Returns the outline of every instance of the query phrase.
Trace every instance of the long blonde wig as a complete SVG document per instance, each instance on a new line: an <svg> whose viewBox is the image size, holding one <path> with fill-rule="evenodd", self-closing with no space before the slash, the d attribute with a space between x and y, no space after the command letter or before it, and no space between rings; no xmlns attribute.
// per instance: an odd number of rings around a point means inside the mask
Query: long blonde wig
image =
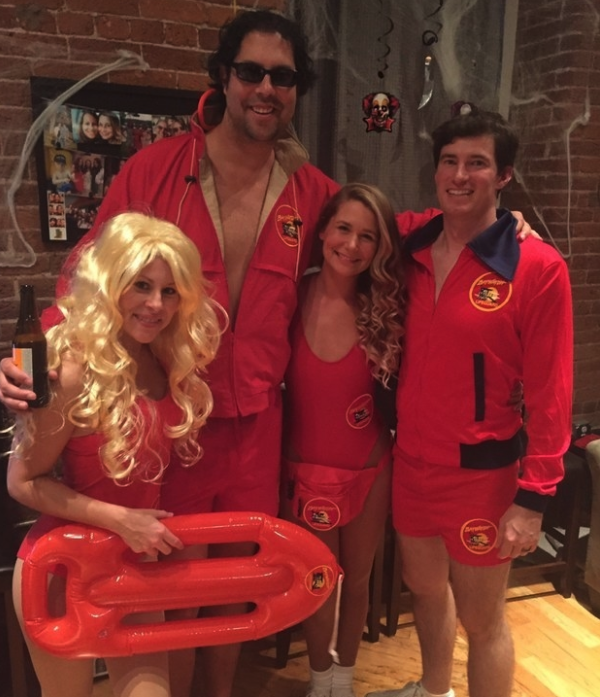
<svg viewBox="0 0 600 697"><path fill-rule="evenodd" d="M117 480L125 480L139 464L136 455L143 439L143 422L136 400L144 397L136 387L137 364L121 342L123 319L119 306L122 295L128 290L145 267L156 259L163 259L171 270L180 300L177 311L169 324L149 346L167 374L171 395L182 412L181 423L171 427L158 424L175 443L175 448L183 463L190 464L198 460L202 453L197 437L213 406L212 395L201 374L216 355L222 328L217 317L217 311L225 312L209 297L208 286L202 274L200 256L194 244L173 224L139 213L123 213L108 221L97 239L82 252L72 277L70 293L57 302L66 319L48 332L49 368L58 368L63 357L68 356L83 366L83 390L69 408L66 417L79 428L91 428L103 434L105 442L101 450L102 461L108 475ZM147 400L149 409L153 409L151 400Z"/></svg>
<svg viewBox="0 0 600 697"><path fill-rule="evenodd" d="M383 192L375 186L361 183L350 183L339 190L323 208L316 229L317 236L324 231L332 217L336 215L341 205L349 201L358 201L374 214L377 223L378 237L377 249L370 267L359 275L357 287L358 313L356 323L359 335L359 344L365 352L375 378L387 387L391 376L398 372L404 328L405 304L404 277L401 259L401 243L395 215L391 204Z"/></svg>

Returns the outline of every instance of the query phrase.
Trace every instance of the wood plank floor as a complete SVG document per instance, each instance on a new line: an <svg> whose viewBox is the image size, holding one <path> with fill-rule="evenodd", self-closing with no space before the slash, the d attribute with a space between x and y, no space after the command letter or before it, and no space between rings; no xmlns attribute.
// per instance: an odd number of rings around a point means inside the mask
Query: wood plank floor
<svg viewBox="0 0 600 697"><path fill-rule="evenodd" d="M526 587L512 588L508 597L521 599L508 601L507 611L515 642L517 662L512 697L600 697L600 621L586 606L585 592L577 592L577 598L566 599L554 592L551 583L540 583ZM400 627L395 637L389 638L384 636L376 643L362 642L354 683L357 697L363 697L368 691L397 687L420 676L420 661L417 640L411 614L407 611L400 616ZM268 640L248 644L243 651L233 697L302 697L305 693L308 667L304 644L299 634L292 642L289 661L286 669L275 669L274 664L274 643ZM453 684L457 697L467 697L466 676L467 645L463 634L459 633L456 643ZM99 680L93 697L111 697L107 680ZM532 593L549 593L541 597L531 597ZM199 697L199 691L195 688L193 697Z"/></svg>

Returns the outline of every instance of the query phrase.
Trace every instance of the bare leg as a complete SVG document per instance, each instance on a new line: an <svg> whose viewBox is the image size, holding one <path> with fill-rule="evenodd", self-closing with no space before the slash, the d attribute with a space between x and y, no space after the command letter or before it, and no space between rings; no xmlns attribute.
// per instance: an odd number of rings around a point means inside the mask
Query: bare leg
<svg viewBox="0 0 600 697"><path fill-rule="evenodd" d="M312 615L303 621L302 625L307 647L310 668L314 671L324 672L332 665L333 659L329 652L329 647L333 632L335 618L336 596L335 591L329 597L325 603ZM339 533L338 529L315 533L331 550L339 561Z"/></svg>
<svg viewBox="0 0 600 697"><path fill-rule="evenodd" d="M367 616L369 600L369 581L374 558L378 544L383 534L385 523L389 512L390 498L391 465L383 470L374 483L360 515L340 530L340 562L345 574L342 588L337 649L340 665L351 666L355 664Z"/></svg>
<svg viewBox="0 0 600 697"><path fill-rule="evenodd" d="M24 632L25 638L37 677L41 685L43 697L91 697L93 682L93 659L70 660L57 657L44 651L28 639ZM63 579L55 578L49 590L49 597L51 604L50 611L58 616L64 611L64 584ZM22 560L18 559L16 563L13 578L13 600L17 617L23 630L23 623L21 597L21 586Z"/></svg>
<svg viewBox="0 0 600 697"><path fill-rule="evenodd" d="M512 639L505 615L505 593L510 567L510 563L489 567L470 567L451 560L451 575L459 618L464 627L469 640L468 675L470 697L511 697L514 666L514 651Z"/></svg>
<svg viewBox="0 0 600 697"><path fill-rule="evenodd" d="M451 685L453 650L456 631L456 612L454 599L449 583L449 560L444 543L440 537L418 538L400 535L399 540L403 563L403 579L412 592L413 610L421 651L423 672L422 683L426 690L434 694L443 694L449 690Z"/></svg>
<svg viewBox="0 0 600 697"><path fill-rule="evenodd" d="M202 648L200 652L204 693L209 697L230 697L232 690L241 647L240 643L219 646L207 647ZM247 543L244 542L211 546L210 557L236 557L252 555L257 547L254 542ZM247 604L238 604L219 607L208 607L204 609L204 614L208 616L226 616L240 614L247 611Z"/></svg>
<svg viewBox="0 0 600 697"><path fill-rule="evenodd" d="M310 531L322 540L333 552L344 570L340 608L337 648L341 666L352 667L355 663L362 635L369 602L369 579L375 553L382 534L389 510L391 467L386 467L379 475L372 487L362 512L353 521L341 528L323 532ZM333 594L319 610L303 622L303 626L311 670L322 672L331 667L332 661L329 648L334 626L336 598ZM301 525L291 511L289 502L284 499L284 517Z"/></svg>
<svg viewBox="0 0 600 697"><path fill-rule="evenodd" d="M118 658L106 658L105 660L114 697L170 697L168 656L166 652L161 652ZM146 615L146 619L158 619L159 615L155 613L154 617ZM139 621L143 621L142 616Z"/></svg>
<svg viewBox="0 0 600 697"><path fill-rule="evenodd" d="M168 656L170 681L172 697L190 697L196 662L196 649L192 648L173 651L169 652ZM202 559L207 557L207 545L193 545L180 550L176 550L171 553L170 559ZM198 615L198 608L185 609L168 611L165 614L167 621L195 619Z"/></svg>
<svg viewBox="0 0 600 697"><path fill-rule="evenodd" d="M196 649L183 649L169 652L168 657L168 669L170 678L172 697L189 697L191 693L191 689L194 676L196 661ZM194 619L197 615L197 610L195 614L190 614L185 611L176 611L167 613L167 620L188 619Z"/></svg>

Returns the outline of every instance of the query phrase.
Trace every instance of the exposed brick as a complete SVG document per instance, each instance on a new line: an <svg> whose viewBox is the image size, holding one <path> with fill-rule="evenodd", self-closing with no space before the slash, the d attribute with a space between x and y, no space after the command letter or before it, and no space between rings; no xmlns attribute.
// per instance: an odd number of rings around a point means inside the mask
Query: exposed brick
<svg viewBox="0 0 600 697"><path fill-rule="evenodd" d="M165 26L165 42L173 46L194 47L198 47L198 40L197 29L193 26L188 24L168 23Z"/></svg>
<svg viewBox="0 0 600 697"><path fill-rule="evenodd" d="M177 84L179 89L197 92L200 93L208 88L209 80L206 75L201 75L198 73L193 74L185 73L179 73L177 77Z"/></svg>
<svg viewBox="0 0 600 697"><path fill-rule="evenodd" d="M95 29L93 16L88 13L63 12L57 16L58 29L61 34L68 35L90 36L94 34Z"/></svg>
<svg viewBox="0 0 600 697"><path fill-rule="evenodd" d="M187 50L163 46L143 45L142 48L144 58L152 68L156 68L185 71L190 72L200 71L199 51L195 50Z"/></svg>
<svg viewBox="0 0 600 697"><path fill-rule="evenodd" d="M66 0L67 7L71 10L79 12L86 12L96 14L108 15L113 14L132 17L140 17L140 8L137 0L101 0L101 3L97 0Z"/></svg>
<svg viewBox="0 0 600 697"><path fill-rule="evenodd" d="M54 78L58 76L63 79L80 80L98 67L98 63L82 62L73 62L62 60L53 60L42 58L32 63L32 71L35 76Z"/></svg>
<svg viewBox="0 0 600 697"><path fill-rule="evenodd" d="M574 355L576 360L582 360L590 358L593 358L597 356L597 347L593 344L588 344L586 345L579 345L575 347Z"/></svg>
<svg viewBox="0 0 600 697"><path fill-rule="evenodd" d="M218 46L218 29L204 28L198 29L198 45L205 51L211 52L215 50Z"/></svg>
<svg viewBox="0 0 600 697"><path fill-rule="evenodd" d="M114 40L129 40L131 33L129 20L120 17L103 15L96 18L96 30L99 37Z"/></svg>
<svg viewBox="0 0 600 697"><path fill-rule="evenodd" d="M568 34L560 36L560 40L559 43L561 52L583 49L590 50L592 47L592 37L589 30L586 30L577 32L573 31Z"/></svg>
<svg viewBox="0 0 600 697"><path fill-rule="evenodd" d="M24 106L20 107L2 107L0 109L0 131L5 132L26 124L28 128L31 119L31 110Z"/></svg>
<svg viewBox="0 0 600 697"><path fill-rule="evenodd" d="M164 42L165 34L165 27L162 21L142 19L130 19L131 33L131 40L135 42L161 44Z"/></svg>
<svg viewBox="0 0 600 697"><path fill-rule="evenodd" d="M33 2L26 5L22 5L16 8L15 15L19 26L28 32L40 32L52 34L56 34L57 28L55 16L46 9Z"/></svg>
<svg viewBox="0 0 600 697"><path fill-rule="evenodd" d="M0 51L3 56L18 57L37 57L43 54L48 57L66 57L68 46L66 38L54 35L46 35L42 34L30 35L22 30L18 30L7 34L0 32ZM3 74L6 78L7 76L3 69Z"/></svg>
<svg viewBox="0 0 600 697"><path fill-rule="evenodd" d="M5 31L20 26L18 22L16 12L14 7L4 6L0 6L0 26L4 32Z"/></svg>
<svg viewBox="0 0 600 697"><path fill-rule="evenodd" d="M20 106L27 103L30 98L30 89L29 84L23 81L13 80L6 80L0 79L0 93L2 100L2 104L6 106Z"/></svg>
<svg viewBox="0 0 600 697"><path fill-rule="evenodd" d="M52 10L56 10L61 8L63 4L64 0L12 0L11 4L17 7L24 6L34 5L39 7L43 7Z"/></svg>
<svg viewBox="0 0 600 697"><path fill-rule="evenodd" d="M60 272L68 255L67 251L60 253L55 253L50 255L48 260L49 264L49 270L52 275L57 276Z"/></svg>
<svg viewBox="0 0 600 697"><path fill-rule="evenodd" d="M140 16L147 18L155 18L182 23L189 23L201 25L208 21L206 3L198 2L194 0L177 0L177 3L172 0L140 0L139 4L140 10Z"/></svg>
<svg viewBox="0 0 600 697"><path fill-rule="evenodd" d="M122 41L111 41L99 38L91 38L87 39L75 37L69 38L70 56L73 61L91 62L97 66L106 62L112 62L118 58L118 52L125 48L135 51L137 46L124 46Z"/></svg>
<svg viewBox="0 0 600 697"><path fill-rule="evenodd" d="M233 18L232 6L230 4L227 6L216 6L216 5L207 7L207 14L206 23L211 26L216 27L220 27Z"/></svg>
<svg viewBox="0 0 600 697"><path fill-rule="evenodd" d="M172 89L177 87L177 79L176 72L171 70L150 70L146 71L137 71L119 74L115 74L114 81L124 84L147 86L158 88L170 88Z"/></svg>
<svg viewBox="0 0 600 697"><path fill-rule="evenodd" d="M575 237L591 237L599 234L599 229L597 223L577 223L572 226L572 231Z"/></svg>

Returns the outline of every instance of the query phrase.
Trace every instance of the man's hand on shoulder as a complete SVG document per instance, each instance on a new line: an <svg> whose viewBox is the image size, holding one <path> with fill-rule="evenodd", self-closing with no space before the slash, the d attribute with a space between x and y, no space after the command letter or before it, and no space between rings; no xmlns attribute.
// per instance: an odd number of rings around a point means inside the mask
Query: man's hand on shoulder
<svg viewBox="0 0 600 697"><path fill-rule="evenodd" d="M511 211L512 215L514 216L517 221L517 225L516 229L517 233L517 239L521 242L530 236L536 239L541 240L541 236L534 230L533 230L529 224L524 218L522 212L518 211Z"/></svg>

